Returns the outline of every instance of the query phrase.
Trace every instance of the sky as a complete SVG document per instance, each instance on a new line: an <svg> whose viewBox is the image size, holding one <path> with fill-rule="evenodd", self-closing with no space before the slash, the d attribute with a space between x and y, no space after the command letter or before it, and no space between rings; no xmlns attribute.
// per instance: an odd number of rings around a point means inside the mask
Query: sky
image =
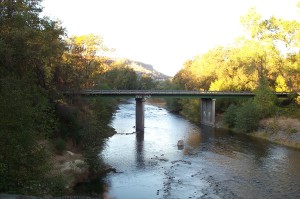
<svg viewBox="0 0 300 199"><path fill-rule="evenodd" d="M296 5L299 0L44 0L43 5L44 9L43 14L53 19L61 21L63 26L67 29L68 36L76 35L93 34L102 36L106 45L117 50L110 56L121 58L127 58L153 65L155 69L167 75L174 76L182 67L184 62L219 45L225 46L233 43L235 38L243 34L243 30L240 24L240 16L244 16L251 7L255 7L260 14L265 18L272 16L290 20L293 19L300 21L300 15Z"/></svg>

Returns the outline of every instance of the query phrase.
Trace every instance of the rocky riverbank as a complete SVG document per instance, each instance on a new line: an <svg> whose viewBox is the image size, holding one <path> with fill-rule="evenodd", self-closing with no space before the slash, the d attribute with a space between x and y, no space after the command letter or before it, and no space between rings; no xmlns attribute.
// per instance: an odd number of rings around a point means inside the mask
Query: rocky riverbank
<svg viewBox="0 0 300 199"><path fill-rule="evenodd" d="M88 170L88 166L84 160L84 158L81 153L75 153L71 151L67 151L62 154L58 154L53 156L51 161L53 164L54 168L54 172L63 176L66 181L67 187L66 186L67 189L72 188L75 184L76 182L85 180L84 179L84 178L88 178L89 174Z"/></svg>

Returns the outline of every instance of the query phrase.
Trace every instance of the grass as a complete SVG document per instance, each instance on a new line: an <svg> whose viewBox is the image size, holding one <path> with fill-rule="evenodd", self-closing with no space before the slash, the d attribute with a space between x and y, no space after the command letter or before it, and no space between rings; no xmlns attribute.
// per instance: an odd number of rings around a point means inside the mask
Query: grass
<svg viewBox="0 0 300 199"><path fill-rule="evenodd" d="M274 118L269 118L261 120L259 126L260 126L259 131L253 133L252 136L262 138L276 143L300 149L300 121L299 119L284 117L272 117Z"/></svg>
<svg viewBox="0 0 300 199"><path fill-rule="evenodd" d="M268 127L274 127L274 125L277 130L281 130L283 131L290 132L292 128L294 132L300 132L300 120L295 118L281 117L272 117L274 118L269 118L261 120L260 125Z"/></svg>

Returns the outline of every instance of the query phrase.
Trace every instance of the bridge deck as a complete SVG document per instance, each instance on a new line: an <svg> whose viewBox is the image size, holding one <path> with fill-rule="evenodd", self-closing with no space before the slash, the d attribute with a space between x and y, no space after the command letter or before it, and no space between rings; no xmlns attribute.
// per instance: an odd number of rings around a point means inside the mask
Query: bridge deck
<svg viewBox="0 0 300 199"><path fill-rule="evenodd" d="M174 90L80 90L82 91L72 92L65 92L65 94L73 94L91 96L104 96L127 97L145 97L149 96L158 97L182 97L186 96L187 97L210 98L217 98L240 97L253 97L255 94L252 92L244 92L222 91L194 91ZM278 97L286 97L290 94L292 93L289 92L274 92L274 94Z"/></svg>

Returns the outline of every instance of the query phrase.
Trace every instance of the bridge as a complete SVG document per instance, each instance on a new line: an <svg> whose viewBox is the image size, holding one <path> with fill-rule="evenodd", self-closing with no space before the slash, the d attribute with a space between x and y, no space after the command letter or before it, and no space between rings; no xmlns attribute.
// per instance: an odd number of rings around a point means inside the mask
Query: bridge
<svg viewBox="0 0 300 199"><path fill-rule="evenodd" d="M213 99L222 98L229 98L234 97L232 98L243 97L253 97L256 95L252 92L246 91L237 92L231 91L195 91L175 90L83 90L79 91L66 91L65 94L76 94L90 96L102 96L125 97L145 96L158 97L183 97L188 96L186 97L208 98L215 98ZM274 94L278 97L282 97L286 98L292 92L275 92Z"/></svg>
<svg viewBox="0 0 300 199"><path fill-rule="evenodd" d="M136 100L136 132L144 132L144 103L147 98L156 97L177 97L175 98L187 97L192 98L192 97L201 99L201 124L212 126L215 126L215 103L216 99L225 98L239 98L243 97L250 98L255 96L255 93L251 92L216 91L195 91L173 90L83 90L79 91L67 91L63 94L72 95L95 96L117 97L121 98L126 97L134 97ZM274 92L275 95L280 98L287 98L292 92Z"/></svg>

